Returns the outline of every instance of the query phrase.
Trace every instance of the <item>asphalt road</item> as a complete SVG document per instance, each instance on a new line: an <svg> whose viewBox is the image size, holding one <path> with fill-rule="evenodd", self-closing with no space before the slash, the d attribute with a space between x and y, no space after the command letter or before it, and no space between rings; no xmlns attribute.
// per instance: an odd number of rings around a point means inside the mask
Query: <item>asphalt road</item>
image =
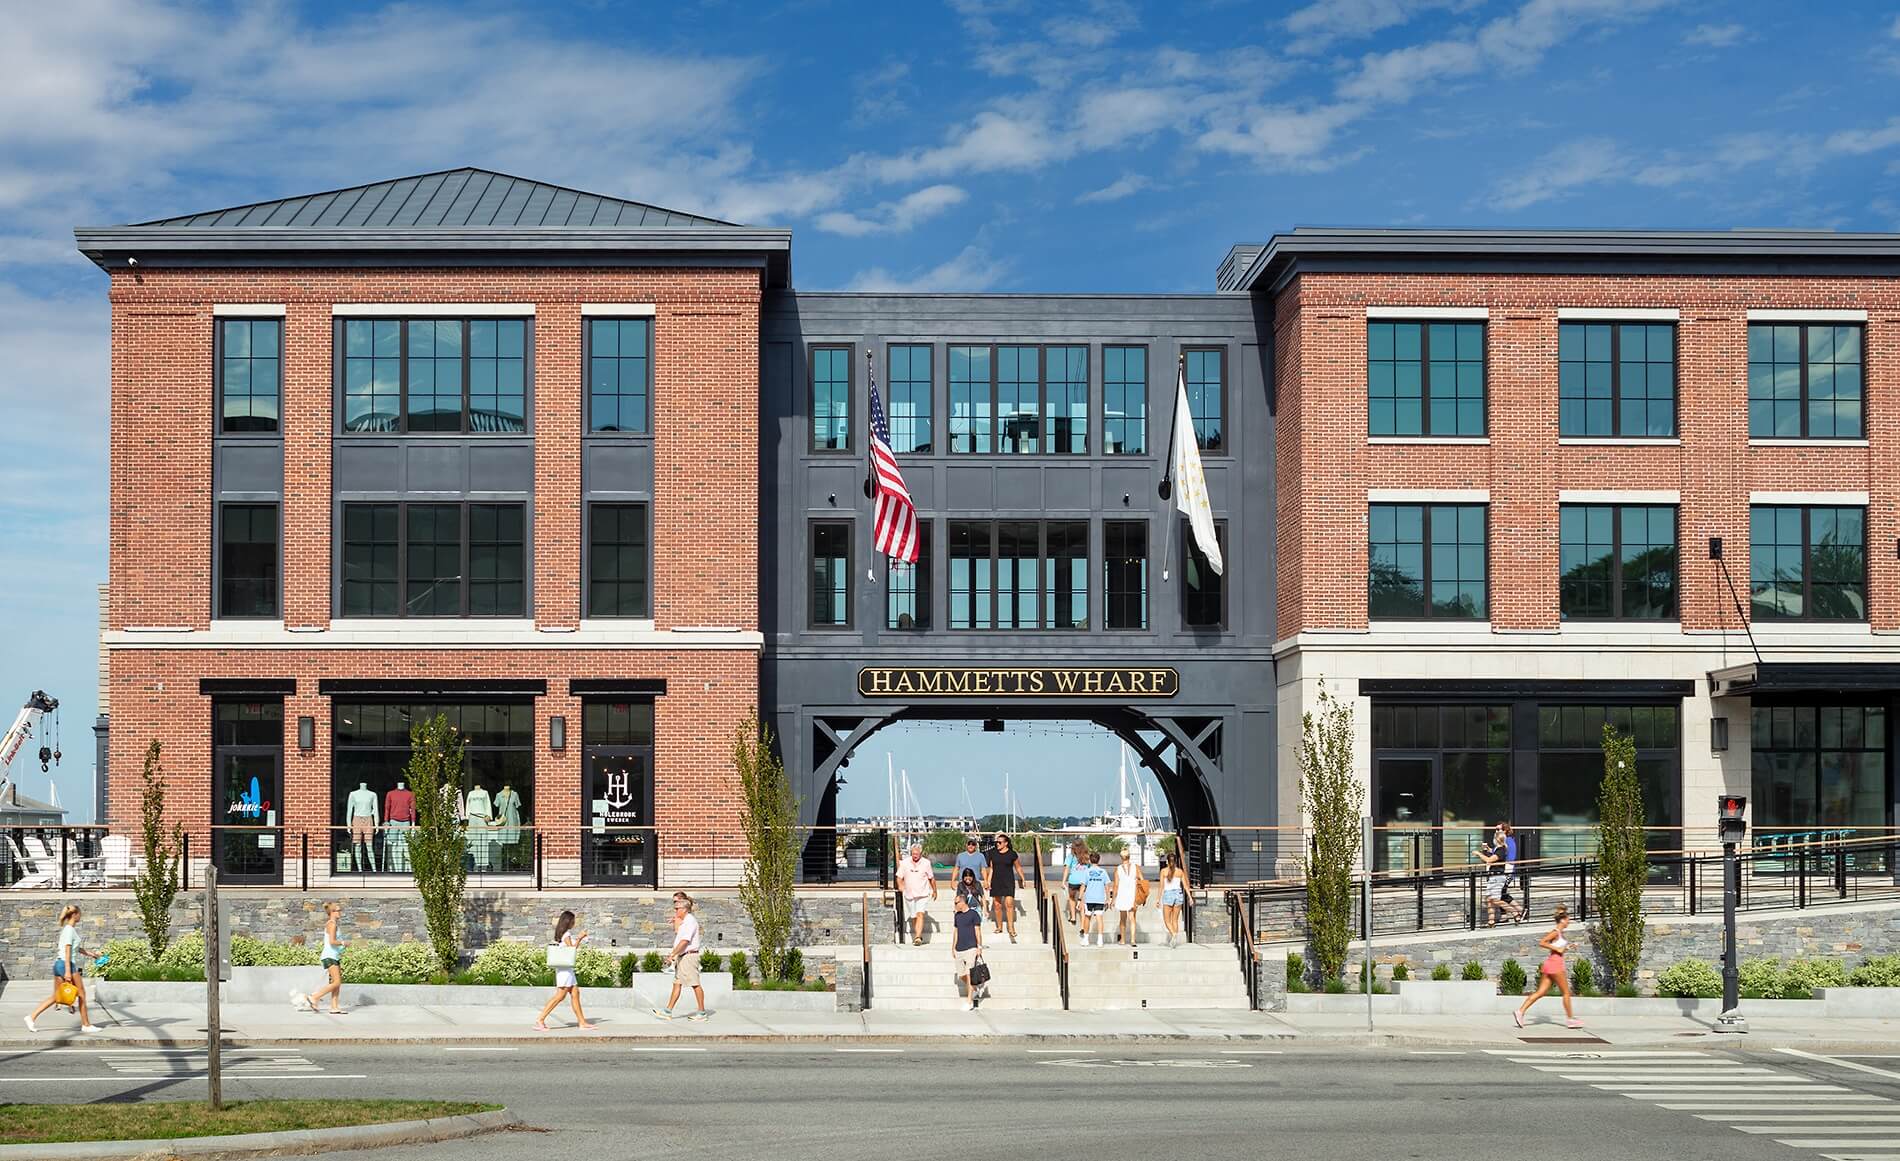
<svg viewBox="0 0 1900 1161"><path fill-rule="evenodd" d="M456 1096L506 1103L540 1131L356 1155L453 1161L549 1156L613 1159L876 1158L1088 1151L1095 1155L1339 1158L1666 1158L1670 1161L1900 1157L1900 1056L1817 1059L1771 1051L1687 1046L1651 1052L1530 1046L1511 1054L1394 1049L1170 1047L845 1049L828 1047L714 1046L690 1051L575 1044L520 1049L397 1047L230 1050L226 1055L227 1096ZM87 1101L197 1097L204 1093L201 1053L64 1048L0 1054L0 1101Z"/></svg>

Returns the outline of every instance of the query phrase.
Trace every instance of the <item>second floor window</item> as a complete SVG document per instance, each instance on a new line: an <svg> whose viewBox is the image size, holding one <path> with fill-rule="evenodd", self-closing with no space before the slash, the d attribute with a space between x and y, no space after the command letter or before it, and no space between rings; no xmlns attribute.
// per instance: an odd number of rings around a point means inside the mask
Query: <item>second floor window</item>
<svg viewBox="0 0 1900 1161"><path fill-rule="evenodd" d="M1677 553L1676 510L1674 506L1560 505L1560 613L1565 620L1672 620L1677 614Z"/></svg>
<svg viewBox="0 0 1900 1161"><path fill-rule="evenodd" d="M456 432L514 434L526 431L527 323L520 319L352 319L343 321L343 427L349 432Z"/></svg>
<svg viewBox="0 0 1900 1161"><path fill-rule="evenodd" d="M809 625L813 628L849 628L851 624L852 581L851 554L852 524L839 521L817 521L810 525L810 552L811 568Z"/></svg>
<svg viewBox="0 0 1900 1161"><path fill-rule="evenodd" d="M1088 627L1088 523L1081 521L954 521L949 523L949 629L958 630L1084 629Z"/></svg>
<svg viewBox="0 0 1900 1161"><path fill-rule="evenodd" d="M1751 617L1756 620L1809 620L1862 621L1866 619L1866 586L1865 509L1858 507L1757 506L1750 509Z"/></svg>
<svg viewBox="0 0 1900 1161"><path fill-rule="evenodd" d="M1756 324L1748 327L1749 429L1750 438L1862 439L1863 435L1862 329L1857 325Z"/></svg>
<svg viewBox="0 0 1900 1161"><path fill-rule="evenodd" d="M589 430L596 432L645 433L650 429L653 319L643 318L591 318L587 320Z"/></svg>
<svg viewBox="0 0 1900 1161"><path fill-rule="evenodd" d="M1675 328L1668 324L1560 322L1559 327L1559 391L1560 437L1671 437L1675 435Z"/></svg>
<svg viewBox="0 0 1900 1161"><path fill-rule="evenodd" d="M1226 627L1226 579L1224 573L1216 573L1196 543L1190 524L1182 519L1177 530L1181 538L1182 560L1181 612L1183 624L1190 628L1214 629ZM1231 569L1234 563L1227 549L1224 521L1216 523L1216 543L1221 548L1225 568Z"/></svg>
<svg viewBox="0 0 1900 1161"><path fill-rule="evenodd" d="M1147 537L1148 525L1142 521L1104 521L1104 589L1105 627L1109 629L1143 630L1148 628L1148 575L1149 563Z"/></svg>
<svg viewBox="0 0 1900 1161"><path fill-rule="evenodd" d="M987 454L1082 453L1087 450L1088 362L1087 347L1012 345L986 346L954 345L948 346L949 450L953 453Z"/></svg>
<svg viewBox="0 0 1900 1161"><path fill-rule="evenodd" d="M1371 436L1478 437L1486 433L1485 401L1484 324L1477 322L1373 322L1368 323L1368 429Z"/></svg>
<svg viewBox="0 0 1900 1161"><path fill-rule="evenodd" d="M339 613L344 617L518 617L526 614L526 548L525 507L520 504L344 503Z"/></svg>
<svg viewBox="0 0 1900 1161"><path fill-rule="evenodd" d="M912 453L927 454L932 451L932 346L925 344L891 345L888 356L887 413L893 452L899 454Z"/></svg>
<svg viewBox="0 0 1900 1161"><path fill-rule="evenodd" d="M275 504L235 504L223 504L219 510L218 601L217 616L224 618L276 618L279 614L279 507Z"/></svg>
<svg viewBox="0 0 1900 1161"><path fill-rule="evenodd" d="M1486 506L1475 505L1372 504L1369 508L1369 614L1372 619L1409 619L1432 618L1483 620L1488 617Z"/></svg>
<svg viewBox="0 0 1900 1161"><path fill-rule="evenodd" d="M810 376L812 439L811 447L814 452L847 452L851 445L850 407L852 384L850 347L834 347L816 347L812 349Z"/></svg>
<svg viewBox="0 0 1900 1161"><path fill-rule="evenodd" d="M227 434L274 433L280 430L281 370L281 319L220 319L218 330L218 346L220 431Z"/></svg>
<svg viewBox="0 0 1900 1161"><path fill-rule="evenodd" d="M1191 348L1184 349L1185 365L1185 386L1196 438L1202 451L1217 454L1229 451L1225 436L1225 350L1221 348Z"/></svg>
<svg viewBox="0 0 1900 1161"><path fill-rule="evenodd" d="M593 618L645 618L651 616L648 509L645 504L620 504L600 503L589 506L586 616Z"/></svg>
<svg viewBox="0 0 1900 1161"><path fill-rule="evenodd" d="M928 630L931 626L931 522L926 520L918 524L918 560L912 564L888 560L886 628L894 630Z"/></svg>
<svg viewBox="0 0 1900 1161"><path fill-rule="evenodd" d="M1109 346L1104 348L1103 401L1104 428L1103 451L1107 455L1128 454L1137 455L1146 453L1146 426L1148 391L1147 348L1138 346Z"/></svg>

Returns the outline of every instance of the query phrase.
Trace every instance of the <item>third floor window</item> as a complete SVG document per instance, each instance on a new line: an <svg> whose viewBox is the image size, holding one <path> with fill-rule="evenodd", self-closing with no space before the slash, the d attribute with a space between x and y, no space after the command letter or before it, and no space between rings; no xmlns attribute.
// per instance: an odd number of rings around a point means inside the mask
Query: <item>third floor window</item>
<svg viewBox="0 0 1900 1161"><path fill-rule="evenodd" d="M643 318L591 318L586 320L589 429L594 432L644 433L650 430L653 319Z"/></svg>
<svg viewBox="0 0 1900 1161"><path fill-rule="evenodd" d="M1148 388L1147 348L1138 346L1108 346L1104 348L1103 393L1103 454L1144 454L1146 450L1146 431Z"/></svg>
<svg viewBox="0 0 1900 1161"><path fill-rule="evenodd" d="M1675 328L1670 324L1564 322L1559 324L1559 435L1565 437L1673 437L1676 433Z"/></svg>
<svg viewBox="0 0 1900 1161"><path fill-rule="evenodd" d="M1864 437L1863 404L1862 329L1859 325L1753 323L1748 326L1748 390L1749 436L1756 439L1773 438L1856 439Z"/></svg>
<svg viewBox="0 0 1900 1161"><path fill-rule="evenodd" d="M1076 345L948 346L949 450L953 453L985 454L1084 453L1088 450L1089 364L1087 347Z"/></svg>
<svg viewBox="0 0 1900 1161"><path fill-rule="evenodd" d="M281 319L220 319L217 334L220 420L219 431L229 434L279 432L280 428L281 370Z"/></svg>
<svg viewBox="0 0 1900 1161"><path fill-rule="evenodd" d="M1372 322L1368 322L1368 429L1370 436L1477 437L1486 434L1485 327L1482 322Z"/></svg>
<svg viewBox="0 0 1900 1161"><path fill-rule="evenodd" d="M851 425L850 412L852 385L851 348L842 346L820 346L811 349L809 382L810 386L811 450L815 452L844 452L851 448Z"/></svg>
<svg viewBox="0 0 1900 1161"><path fill-rule="evenodd" d="M927 454L932 451L932 346L925 344L892 344L888 352L887 416L892 450L896 454L912 453Z"/></svg>
<svg viewBox="0 0 1900 1161"><path fill-rule="evenodd" d="M463 319L351 319L342 321L343 423L345 431L391 433L520 433L526 431L527 325L523 319Z"/></svg>

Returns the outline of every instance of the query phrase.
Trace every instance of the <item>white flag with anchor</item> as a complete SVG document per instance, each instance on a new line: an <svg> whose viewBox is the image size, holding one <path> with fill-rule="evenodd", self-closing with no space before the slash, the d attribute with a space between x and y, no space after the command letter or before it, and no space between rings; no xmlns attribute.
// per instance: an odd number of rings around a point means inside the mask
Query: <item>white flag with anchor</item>
<svg viewBox="0 0 1900 1161"><path fill-rule="evenodd" d="M1193 421L1186 391L1184 367L1178 373L1174 445L1172 449L1172 470L1176 508L1188 517L1196 546L1216 574L1224 574L1224 562L1217 539L1215 522L1207 489Z"/></svg>

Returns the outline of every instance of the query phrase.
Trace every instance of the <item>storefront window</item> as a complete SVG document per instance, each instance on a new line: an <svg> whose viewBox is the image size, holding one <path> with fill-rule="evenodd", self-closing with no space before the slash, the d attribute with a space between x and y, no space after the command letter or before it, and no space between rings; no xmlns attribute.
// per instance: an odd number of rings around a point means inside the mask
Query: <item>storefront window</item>
<svg viewBox="0 0 1900 1161"><path fill-rule="evenodd" d="M412 725L439 714L446 717L465 743L465 761L455 809L467 823L467 868L474 873L525 873L532 869L534 705L525 701L492 703L436 703L336 702L334 712L332 871L338 874L410 874L406 832L415 822L415 800L406 775Z"/></svg>
<svg viewBox="0 0 1900 1161"><path fill-rule="evenodd" d="M274 699L250 702L219 701L213 711L213 743L212 852L218 871L231 882L280 884L283 853L281 828L281 770L284 740L282 701Z"/></svg>
<svg viewBox="0 0 1900 1161"><path fill-rule="evenodd" d="M1560 861L1591 858L1595 856L1599 798L1604 771L1602 740L1605 723L1634 740L1646 822L1656 828L1672 828L1679 822L1679 708L1674 705L1539 705L1538 751L1539 793L1537 816L1540 859ZM1647 837L1650 850L1682 850L1679 831L1661 829Z"/></svg>
<svg viewBox="0 0 1900 1161"><path fill-rule="evenodd" d="M1802 831L1850 831L1887 826L1890 799L1886 766L1887 712L1884 706L1794 705L1756 705L1752 712L1753 820L1757 842L1797 838Z"/></svg>
<svg viewBox="0 0 1900 1161"><path fill-rule="evenodd" d="M657 838L652 828L654 712L652 701L636 701L587 701L583 711L583 741L585 752L585 780L582 810L586 832L582 845L582 881L588 884L655 885Z"/></svg>

